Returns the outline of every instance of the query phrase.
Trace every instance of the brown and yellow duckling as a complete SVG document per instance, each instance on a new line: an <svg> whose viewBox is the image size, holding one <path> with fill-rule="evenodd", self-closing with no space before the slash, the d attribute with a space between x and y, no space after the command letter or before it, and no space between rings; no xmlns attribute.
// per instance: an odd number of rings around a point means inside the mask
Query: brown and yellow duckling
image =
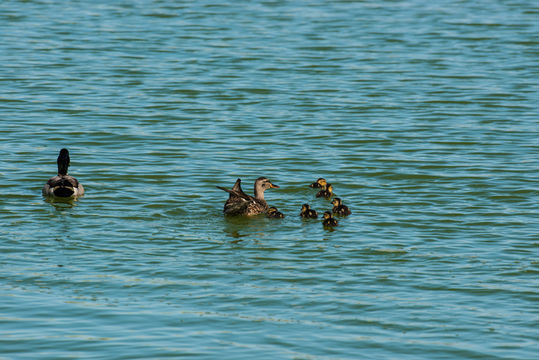
<svg viewBox="0 0 539 360"><path fill-rule="evenodd" d="M57 160L58 175L50 178L42 189L42 193L44 196L64 198L67 199L73 199L83 195L84 193L84 189L82 185L75 177L68 175L68 168L70 165L70 159L68 150L64 148L60 150Z"/></svg>
<svg viewBox="0 0 539 360"><path fill-rule="evenodd" d="M322 190L319 191L316 195L316 197L324 197L325 199L329 199L334 195L333 193L333 189L332 185L328 183L328 184L325 185Z"/></svg>
<svg viewBox="0 0 539 360"><path fill-rule="evenodd" d="M323 178L318 178L315 182L309 185L312 188L323 188L327 183L325 179Z"/></svg>
<svg viewBox="0 0 539 360"><path fill-rule="evenodd" d="M338 226L338 220L334 218L333 217L332 213L330 211L326 211L323 215L323 226L326 227L331 227Z"/></svg>
<svg viewBox="0 0 539 360"><path fill-rule="evenodd" d="M228 189L218 186L216 187L229 193L229 198L225 203L223 211L225 215L234 216L242 215L245 216L249 216L261 214L267 212L268 206L264 198L264 190L271 188L279 188L279 186L271 183L271 181L264 177L260 177L255 181L254 190L254 197L244 193L241 187L241 179L238 178L232 189Z"/></svg>
<svg viewBox="0 0 539 360"><path fill-rule="evenodd" d="M318 216L316 210L310 208L309 204L303 204L301 209L300 216L303 218L317 218Z"/></svg>
<svg viewBox="0 0 539 360"><path fill-rule="evenodd" d="M341 216L347 216L351 214L351 212L347 206L343 204L341 199L337 197L333 199L332 204L334 205L332 210L333 214Z"/></svg>
<svg viewBox="0 0 539 360"><path fill-rule="evenodd" d="M278 210L276 207L269 207L266 213L266 216L269 218L284 218L284 214L279 211Z"/></svg>

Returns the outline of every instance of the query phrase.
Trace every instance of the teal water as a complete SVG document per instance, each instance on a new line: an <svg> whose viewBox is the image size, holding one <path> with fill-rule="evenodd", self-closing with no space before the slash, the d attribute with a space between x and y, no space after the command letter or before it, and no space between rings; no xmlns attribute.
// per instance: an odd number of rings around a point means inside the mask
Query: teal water
<svg viewBox="0 0 539 360"><path fill-rule="evenodd" d="M2 1L0 9L0 359L136 358L270 359L536 359L539 352L538 98L539 8L535 1L305 1L189 2L163 1L35 1ZM230 187L239 176L248 192L258 176L266 176L281 187L266 191L266 199L287 215L284 220L223 218L222 207L228 195L214 186ZM41 197L41 186L56 173L56 156L62 146L71 149L71 173L84 184L87 196L72 204L49 203ZM323 175L353 212L333 231L324 230L319 220L302 221L297 214L305 201L320 212L332 207L306 185Z"/></svg>

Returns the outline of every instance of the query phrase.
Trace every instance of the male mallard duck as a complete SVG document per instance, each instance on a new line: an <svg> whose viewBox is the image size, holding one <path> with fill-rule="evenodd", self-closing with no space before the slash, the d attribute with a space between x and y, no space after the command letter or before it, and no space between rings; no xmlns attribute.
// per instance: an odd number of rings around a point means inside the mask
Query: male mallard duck
<svg viewBox="0 0 539 360"><path fill-rule="evenodd" d="M323 226L326 227L331 227L338 226L338 222L337 219L333 218L332 214L330 211L326 211L323 215Z"/></svg>
<svg viewBox="0 0 539 360"><path fill-rule="evenodd" d="M276 207L269 207L266 214L268 218L284 218L284 214L279 211L278 210Z"/></svg>
<svg viewBox="0 0 539 360"><path fill-rule="evenodd" d="M41 193L45 196L51 196L65 198L75 198L84 194L84 189L81 183L74 177L67 174L68 168L70 164L70 159L68 150L64 148L60 150L57 160L58 170L58 175L51 178L48 181L44 186Z"/></svg>
<svg viewBox="0 0 539 360"><path fill-rule="evenodd" d="M332 210L333 214L339 215L342 216L346 216L351 214L351 212L347 206L343 204L340 198L337 197L333 199L332 203L334 206Z"/></svg>
<svg viewBox="0 0 539 360"><path fill-rule="evenodd" d="M303 218L317 218L318 216L317 212L313 209L310 208L309 204L303 204L301 209L300 216Z"/></svg>
<svg viewBox="0 0 539 360"><path fill-rule="evenodd" d="M330 199L333 195L333 189L332 185L328 183L328 184L325 185L322 190L321 190L317 193L316 197L323 197L327 199Z"/></svg>
<svg viewBox="0 0 539 360"><path fill-rule="evenodd" d="M218 186L217 187L229 193L229 199L225 202L224 209L224 215L245 215L247 216L256 215L267 212L268 208L267 204L264 198L264 190L271 188L279 188L279 186L272 184L266 177L260 177L255 181L254 188L254 197L249 195L245 194L241 188L241 179L238 179L232 189L228 189Z"/></svg>
<svg viewBox="0 0 539 360"><path fill-rule="evenodd" d="M320 178L316 180L317 181L309 185L312 188L323 188L327 183L325 179L324 178Z"/></svg>

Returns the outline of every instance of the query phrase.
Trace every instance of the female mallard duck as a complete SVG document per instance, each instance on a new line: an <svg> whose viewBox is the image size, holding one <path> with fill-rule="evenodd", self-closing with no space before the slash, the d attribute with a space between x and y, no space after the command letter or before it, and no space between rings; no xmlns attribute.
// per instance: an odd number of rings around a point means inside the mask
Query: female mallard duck
<svg viewBox="0 0 539 360"><path fill-rule="evenodd" d="M266 214L268 218L284 218L284 214L279 211L278 210L276 207L269 207Z"/></svg>
<svg viewBox="0 0 539 360"><path fill-rule="evenodd" d="M316 197L323 197L326 199L330 199L333 195L333 189L332 185L328 183L328 184L325 185L322 190L321 190L317 193Z"/></svg>
<svg viewBox="0 0 539 360"><path fill-rule="evenodd" d="M313 209L310 208L309 204L303 204L301 209L300 216L303 218L317 218L318 216L317 212Z"/></svg>
<svg viewBox="0 0 539 360"><path fill-rule="evenodd" d="M327 183L325 179L323 178L318 178L315 182L309 185L312 188L323 188Z"/></svg>
<svg viewBox="0 0 539 360"><path fill-rule="evenodd" d="M70 159L68 149L62 148L57 159L58 171L58 175L51 178L48 181L44 186L41 193L45 196L49 196L65 198L75 198L84 194L84 189L81 183L74 177L67 174L68 168L70 164Z"/></svg>
<svg viewBox="0 0 539 360"><path fill-rule="evenodd" d="M326 211L323 215L323 226L326 227L331 227L338 226L338 222L337 219L333 218L332 214L330 211Z"/></svg>
<svg viewBox="0 0 539 360"><path fill-rule="evenodd" d="M341 216L347 216L351 214L351 212L347 206L343 204L340 198L337 197L333 199L332 203L334 206L332 210L333 214L335 214Z"/></svg>
<svg viewBox="0 0 539 360"><path fill-rule="evenodd" d="M279 186L272 184L266 177L260 177L255 181L254 188L254 197L249 195L245 194L241 188L241 179L238 179L232 189L228 189L218 186L217 187L229 193L229 199L225 202L224 209L224 214L233 216L240 215L252 216L267 212L268 208L267 204L264 198L264 190L271 188L279 188Z"/></svg>

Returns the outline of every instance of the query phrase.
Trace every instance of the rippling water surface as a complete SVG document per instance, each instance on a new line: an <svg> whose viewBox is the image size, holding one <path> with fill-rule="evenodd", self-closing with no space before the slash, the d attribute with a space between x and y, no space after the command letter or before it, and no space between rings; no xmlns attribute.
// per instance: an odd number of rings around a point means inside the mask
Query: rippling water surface
<svg viewBox="0 0 539 360"><path fill-rule="evenodd" d="M397 359L536 359L539 349L538 112L539 9L535 1L249 1L245 2L115 1L35 1L4 1L0 5L0 173L0 359L114 358L119 359L178 357L244 359ZM258 176L266 176L281 187L266 191L266 199L287 215L284 220L223 218L222 208L227 195L215 185L230 187L239 176L248 192ZM50 203L41 198L41 186L56 173L56 156L63 146L71 151L71 172L86 186L86 196L73 204ZM323 175L353 212L334 231L324 230L319 220L302 221L297 214L305 201L321 212L332 206L306 185Z"/></svg>

